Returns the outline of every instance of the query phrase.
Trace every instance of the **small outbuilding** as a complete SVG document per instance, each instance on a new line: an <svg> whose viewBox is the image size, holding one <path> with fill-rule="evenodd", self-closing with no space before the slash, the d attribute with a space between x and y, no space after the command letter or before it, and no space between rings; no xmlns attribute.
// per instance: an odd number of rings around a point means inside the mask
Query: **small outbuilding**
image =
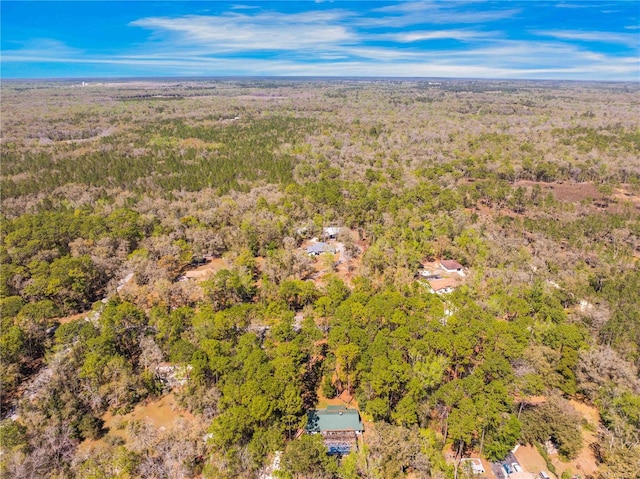
<svg viewBox="0 0 640 479"><path fill-rule="evenodd" d="M327 227L323 228L323 235L325 239L336 239L338 235L340 232L340 227Z"/></svg>
<svg viewBox="0 0 640 479"><path fill-rule="evenodd" d="M485 469L480 458L462 458L461 461L461 465L463 468L470 467L470 472L474 475L485 474Z"/></svg>

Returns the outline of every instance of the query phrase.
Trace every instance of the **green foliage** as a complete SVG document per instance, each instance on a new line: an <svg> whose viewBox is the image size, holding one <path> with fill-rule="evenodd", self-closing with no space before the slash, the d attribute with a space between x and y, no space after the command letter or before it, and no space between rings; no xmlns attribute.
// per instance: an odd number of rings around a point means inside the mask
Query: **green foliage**
<svg viewBox="0 0 640 479"><path fill-rule="evenodd" d="M337 471L337 462L329 456L321 435L305 435L289 443L282 457L282 468L294 478L311 477L321 478L332 477Z"/></svg>
<svg viewBox="0 0 640 479"><path fill-rule="evenodd" d="M196 352L196 348L190 343L181 339L179 339L173 343L170 348L169 361L172 363L177 363L181 364L190 362L194 353Z"/></svg>
<svg viewBox="0 0 640 479"><path fill-rule="evenodd" d="M281 283L276 297L288 303L289 307L296 310L308 305L312 304L319 298L319 293L312 282L299 280L286 280Z"/></svg>
<svg viewBox="0 0 640 479"><path fill-rule="evenodd" d="M19 296L11 296L0 299L0 313L3 319L4 320L10 318L15 317L24 305L23 299Z"/></svg>
<svg viewBox="0 0 640 479"><path fill-rule="evenodd" d="M389 425L385 423L377 423L368 442L369 448L369 470L372 477L389 479L405 477L405 472L412 470L417 475L428 478L432 471L431 454L438 454L428 436L423 434L415 427L410 429Z"/></svg>
<svg viewBox="0 0 640 479"><path fill-rule="evenodd" d="M55 336L56 343L63 345L69 345L76 341L85 344L90 339L99 335L99 331L94 326L91 322L87 321L83 318L81 318L61 325L56 329Z"/></svg>
<svg viewBox="0 0 640 479"><path fill-rule="evenodd" d="M640 289L640 269L636 268L622 276L605 280L600 291L603 297L613 305L611 317L600 332L601 339L604 343L611 344L630 360L638 364L640 363L640 297L637 293Z"/></svg>
<svg viewBox="0 0 640 479"><path fill-rule="evenodd" d="M101 335L105 340L112 341L118 353L126 357L137 356L139 349L139 340L146 333L148 320L143 310L131 303L127 302L120 302L112 300L105 307L100 316L99 322L101 331Z"/></svg>
<svg viewBox="0 0 640 479"><path fill-rule="evenodd" d="M528 410L523 411L521 418L522 422L522 439L526 442L533 444L537 442L542 443L550 439L555 443L560 454L568 458L575 458L582 446L582 437L580 427L580 416L565 400L552 398L543 404Z"/></svg>
<svg viewBox="0 0 640 479"><path fill-rule="evenodd" d="M48 268L44 267L32 275L33 283L25 287L24 294L31 299L40 300L47 298L52 300L58 308L67 313L77 312L88 307L96 298L95 293L99 286L101 277L88 256L76 257L65 256L54 260Z"/></svg>
<svg viewBox="0 0 640 479"><path fill-rule="evenodd" d="M330 376L325 376L324 380L322 383L322 393L326 398L331 399L335 398L337 394L337 390L332 381Z"/></svg>
<svg viewBox="0 0 640 479"><path fill-rule="evenodd" d="M243 271L235 269L231 271L224 269L215 274L212 279L202 283L202 287L210 300L216 309L225 309L231 306L250 301L255 293L255 289L251 275Z"/></svg>
<svg viewBox="0 0 640 479"><path fill-rule="evenodd" d="M143 155L135 155L130 152L117 154L97 149L81 154L80 158L68 157L57 159L50 153L27 154L19 160L6 157L4 163L13 165L4 174L14 175L27 171L50 171L47 175L30 175L28 180L19 182L4 180L1 185L5 198L37 192L50 191L69 182L107 187L121 186L133 190L139 190L139 180L153 178L152 183L156 188L168 191L184 188L190 191L197 191L208 187L219 188L221 192L242 189L242 182L264 179L272 183L286 183L292 180L294 157L277 149L283 143L293 144L306 132L310 131L314 124L312 120L290 116L272 116L261 118L250 118L241 122L203 126L188 125L182 119L158 124L149 122L136 132L137 146L151 147ZM196 139L206 143L204 147L192 146L183 148L181 140ZM78 168L79 161L83 168Z"/></svg>
<svg viewBox="0 0 640 479"><path fill-rule="evenodd" d="M601 130L589 127L575 127L564 129L554 129L553 134L560 138L561 143L568 145L575 145L580 153L587 153L595 149L601 151L606 151L612 148L619 148L633 153L640 151L640 134L636 131L628 131L619 125L615 125Z"/></svg>
<svg viewBox="0 0 640 479"><path fill-rule="evenodd" d="M10 362L17 361L20 355L23 351L25 340L25 333L17 326L11 326L8 328L4 328L0 336L0 359L4 362Z"/></svg>
<svg viewBox="0 0 640 479"><path fill-rule="evenodd" d="M81 419L77 427L80 434L82 438L87 439L95 440L101 437L103 431L102 429L104 422L103 420L94 416L90 414L85 414Z"/></svg>
<svg viewBox="0 0 640 479"><path fill-rule="evenodd" d="M521 432L521 422L513 415L508 415L506 421L504 417L500 424L495 430L490 432L486 437L486 441L483 451L487 458L493 461L501 460L506 457L518 442Z"/></svg>
<svg viewBox="0 0 640 479"><path fill-rule="evenodd" d="M5 453L13 449L26 446L27 442L27 428L19 423L10 419L5 419L0 424L0 447L3 451Z"/></svg>

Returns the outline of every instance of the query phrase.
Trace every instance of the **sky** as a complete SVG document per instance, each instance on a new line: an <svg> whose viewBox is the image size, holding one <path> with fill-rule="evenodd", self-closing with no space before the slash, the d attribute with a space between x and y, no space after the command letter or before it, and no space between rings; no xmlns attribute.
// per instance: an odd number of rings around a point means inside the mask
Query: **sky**
<svg viewBox="0 0 640 479"><path fill-rule="evenodd" d="M239 76L426 77L640 81L640 0L484 1L480 0L368 1L221 1L211 2L97 1L43 2L2 0L0 7L0 78L78 78L186 76Z"/></svg>

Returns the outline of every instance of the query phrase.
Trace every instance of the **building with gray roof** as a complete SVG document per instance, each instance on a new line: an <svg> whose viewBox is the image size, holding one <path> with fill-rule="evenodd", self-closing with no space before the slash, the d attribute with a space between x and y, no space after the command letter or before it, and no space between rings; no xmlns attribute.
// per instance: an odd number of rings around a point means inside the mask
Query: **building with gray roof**
<svg viewBox="0 0 640 479"><path fill-rule="evenodd" d="M330 245L324 242L317 242L310 245L306 248L308 254L315 256L325 253L335 253L334 248Z"/></svg>

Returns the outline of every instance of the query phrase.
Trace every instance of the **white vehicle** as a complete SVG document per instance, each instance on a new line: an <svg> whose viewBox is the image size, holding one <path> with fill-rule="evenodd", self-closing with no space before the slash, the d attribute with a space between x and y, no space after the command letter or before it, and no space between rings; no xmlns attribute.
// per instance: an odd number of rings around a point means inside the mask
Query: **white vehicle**
<svg viewBox="0 0 640 479"><path fill-rule="evenodd" d="M539 474L539 478L542 479L550 479L549 475L546 472L542 471Z"/></svg>
<svg viewBox="0 0 640 479"><path fill-rule="evenodd" d="M511 466L515 473L516 472L522 472L523 470L521 466L517 463L515 462L511 464Z"/></svg>

